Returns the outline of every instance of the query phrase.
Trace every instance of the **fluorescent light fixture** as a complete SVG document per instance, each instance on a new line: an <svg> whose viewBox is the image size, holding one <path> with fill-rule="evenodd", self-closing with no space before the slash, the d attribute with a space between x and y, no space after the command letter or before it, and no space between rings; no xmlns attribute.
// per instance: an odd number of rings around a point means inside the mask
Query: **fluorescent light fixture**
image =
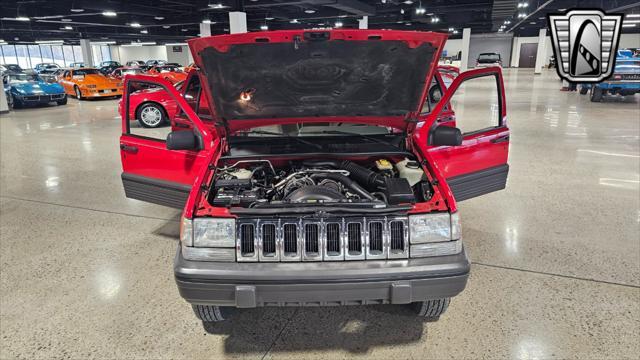
<svg viewBox="0 0 640 360"><path fill-rule="evenodd" d="M114 11L103 11L102 14L104 16L113 17L117 16L117 13Z"/></svg>
<svg viewBox="0 0 640 360"><path fill-rule="evenodd" d="M183 28L181 30L182 32L186 32L190 30L189 29Z"/></svg>
<svg viewBox="0 0 640 360"><path fill-rule="evenodd" d="M161 16L155 16L154 19L157 20L164 20L165 18Z"/></svg>
<svg viewBox="0 0 640 360"><path fill-rule="evenodd" d="M262 25L260 26L260 30L261 30L265 31L269 29L267 25Z"/></svg>
<svg viewBox="0 0 640 360"><path fill-rule="evenodd" d="M407 0L402 3L409 5L413 4L413 1L411 0Z"/></svg>
<svg viewBox="0 0 640 360"><path fill-rule="evenodd" d="M296 19L294 19L289 22L293 24L297 24L300 22Z"/></svg>
<svg viewBox="0 0 640 360"><path fill-rule="evenodd" d="M28 17L23 16L19 16L14 19L17 21L30 21L30 18Z"/></svg>
<svg viewBox="0 0 640 360"><path fill-rule="evenodd" d="M640 14L628 14L624 17L629 18L639 18L640 16Z"/></svg>
<svg viewBox="0 0 640 360"><path fill-rule="evenodd" d="M167 43L164 45L169 46L187 46L187 44L185 43Z"/></svg>
<svg viewBox="0 0 640 360"><path fill-rule="evenodd" d="M72 19L64 18L60 20L63 22L72 22Z"/></svg>
<svg viewBox="0 0 640 360"><path fill-rule="evenodd" d="M201 23L206 24L210 24L212 23L210 19L205 19L201 21L203 22Z"/></svg>
<svg viewBox="0 0 640 360"><path fill-rule="evenodd" d="M411 26L411 22L406 22L405 25L407 26Z"/></svg>
<svg viewBox="0 0 640 360"><path fill-rule="evenodd" d="M35 43L38 44L61 44L65 41L61 40L36 40Z"/></svg>
<svg viewBox="0 0 640 360"><path fill-rule="evenodd" d="M77 13L85 11L83 10L85 9L74 7L73 6L70 10L71 12L75 12Z"/></svg>
<svg viewBox="0 0 640 360"><path fill-rule="evenodd" d="M64 27L63 28L63 29L67 30L71 30L74 28L70 26L66 26Z"/></svg>
<svg viewBox="0 0 640 360"><path fill-rule="evenodd" d="M343 25L343 23L339 21L338 20L335 24L335 28L341 28Z"/></svg>
<svg viewBox="0 0 640 360"><path fill-rule="evenodd" d="M341 18L345 18L348 16L346 15L342 14L344 15L340 15L337 17Z"/></svg>
<svg viewBox="0 0 640 360"><path fill-rule="evenodd" d="M137 28L141 27L141 24L136 22L128 24L132 27Z"/></svg>
<svg viewBox="0 0 640 360"><path fill-rule="evenodd" d="M268 21L276 19L273 17L265 17L265 20L269 20Z"/></svg>
<svg viewBox="0 0 640 360"><path fill-rule="evenodd" d="M116 44L116 41L100 41L96 42L91 42L91 45L111 45Z"/></svg>
<svg viewBox="0 0 640 360"><path fill-rule="evenodd" d="M216 3L218 4L208 4L208 7L215 9L221 9L226 8L228 7L220 3Z"/></svg>
<svg viewBox="0 0 640 360"><path fill-rule="evenodd" d="M163 25L162 28L167 29L168 29L172 26L167 25Z"/></svg>
<svg viewBox="0 0 640 360"><path fill-rule="evenodd" d="M135 46L152 45L156 45L156 42L133 42L129 44L125 44L121 46Z"/></svg>
<svg viewBox="0 0 640 360"><path fill-rule="evenodd" d="M627 27L625 28L634 27L637 25L635 24L623 24L622 27Z"/></svg>
<svg viewBox="0 0 640 360"><path fill-rule="evenodd" d="M625 20L624 19L623 24L635 24L640 23L640 20Z"/></svg>
<svg viewBox="0 0 640 360"><path fill-rule="evenodd" d="M148 30L141 30L140 33L144 34L148 34Z"/></svg>
<svg viewBox="0 0 640 360"><path fill-rule="evenodd" d="M537 23L535 21L531 21L531 22L528 23L534 25Z"/></svg>
<svg viewBox="0 0 640 360"><path fill-rule="evenodd" d="M311 9L307 9L303 11L308 14L312 14L316 12L316 10Z"/></svg>

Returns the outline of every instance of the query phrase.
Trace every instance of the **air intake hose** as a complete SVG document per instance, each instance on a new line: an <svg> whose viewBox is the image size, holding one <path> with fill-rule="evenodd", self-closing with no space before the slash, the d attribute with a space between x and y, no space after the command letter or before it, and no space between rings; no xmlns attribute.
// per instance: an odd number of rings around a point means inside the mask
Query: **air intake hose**
<svg viewBox="0 0 640 360"><path fill-rule="evenodd" d="M327 166L348 171L350 173L350 177L369 190L374 191L381 188L384 188L385 183L383 175L368 169L348 160L341 161L329 160L322 161L306 161L302 163L306 166Z"/></svg>
<svg viewBox="0 0 640 360"><path fill-rule="evenodd" d="M377 199L355 182L344 175L336 173L321 173L312 174L310 177L314 180L318 178L327 179L331 179L337 181L341 183L348 188L354 193L358 195L362 198L372 201L374 201Z"/></svg>

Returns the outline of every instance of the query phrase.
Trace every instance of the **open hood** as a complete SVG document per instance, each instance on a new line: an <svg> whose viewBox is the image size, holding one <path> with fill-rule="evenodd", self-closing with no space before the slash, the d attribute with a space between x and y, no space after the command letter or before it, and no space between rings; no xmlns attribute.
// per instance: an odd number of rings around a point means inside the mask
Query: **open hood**
<svg viewBox="0 0 640 360"><path fill-rule="evenodd" d="M201 72L205 92L211 105L213 116L231 131L273 124L313 122L348 122L374 124L404 129L419 115L426 93L426 84L429 84L447 35L430 32L375 30L293 30L226 35L194 39L188 42L195 61Z"/></svg>

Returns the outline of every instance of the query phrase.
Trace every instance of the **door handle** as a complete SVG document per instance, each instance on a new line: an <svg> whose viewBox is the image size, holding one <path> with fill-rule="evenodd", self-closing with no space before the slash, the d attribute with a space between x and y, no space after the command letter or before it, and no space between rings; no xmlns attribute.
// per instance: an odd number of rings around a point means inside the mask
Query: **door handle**
<svg viewBox="0 0 640 360"><path fill-rule="evenodd" d="M510 136L508 135L500 137L491 140L491 143L499 143L506 142L510 140Z"/></svg>
<svg viewBox="0 0 640 360"><path fill-rule="evenodd" d="M131 146L123 144L120 144L120 149L126 152L134 153L134 154L138 152L138 148L135 146Z"/></svg>

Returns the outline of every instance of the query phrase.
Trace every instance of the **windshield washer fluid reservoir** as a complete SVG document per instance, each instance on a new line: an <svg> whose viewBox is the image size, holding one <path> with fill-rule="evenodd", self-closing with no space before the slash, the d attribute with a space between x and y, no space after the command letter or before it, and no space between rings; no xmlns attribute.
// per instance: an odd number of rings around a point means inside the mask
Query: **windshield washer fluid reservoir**
<svg viewBox="0 0 640 360"><path fill-rule="evenodd" d="M413 186L421 181L424 173L417 161L410 160L406 158L404 160L399 162L395 164L399 174L399 177L407 179L410 185Z"/></svg>

